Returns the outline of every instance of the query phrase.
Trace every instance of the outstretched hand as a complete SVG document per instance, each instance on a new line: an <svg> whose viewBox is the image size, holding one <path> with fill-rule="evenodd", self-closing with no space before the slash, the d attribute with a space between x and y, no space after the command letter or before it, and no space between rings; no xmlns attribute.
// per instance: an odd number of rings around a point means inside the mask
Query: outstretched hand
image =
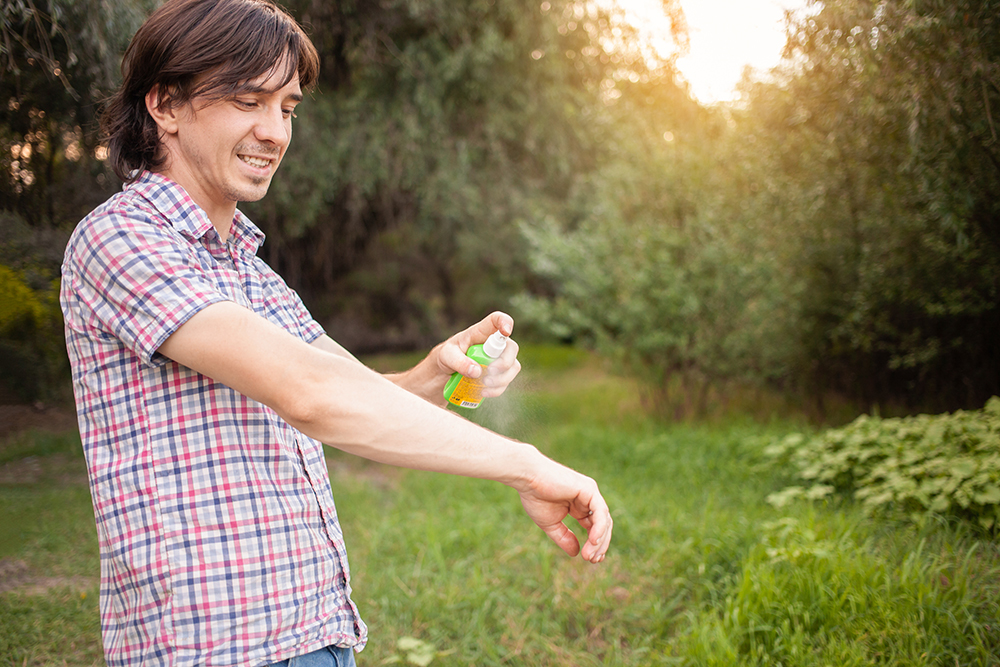
<svg viewBox="0 0 1000 667"><path fill-rule="evenodd" d="M613 523L609 509L594 480L550 460L550 465L540 474L531 480L527 489L519 491L524 509L536 524L561 548L570 556L576 556L581 550L578 538L562 521L568 516L572 517L587 531L587 539L582 547L582 557L592 563L602 562L610 545Z"/></svg>

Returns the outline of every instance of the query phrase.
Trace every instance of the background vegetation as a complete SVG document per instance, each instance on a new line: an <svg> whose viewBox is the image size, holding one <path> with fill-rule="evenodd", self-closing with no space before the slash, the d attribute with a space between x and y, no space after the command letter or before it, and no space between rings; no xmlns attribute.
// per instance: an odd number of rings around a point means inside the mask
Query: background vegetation
<svg viewBox="0 0 1000 667"><path fill-rule="evenodd" d="M290 0L286 5L307 25L323 55L322 81L297 121L297 140L267 199L245 207L269 235L263 252L342 342L359 352L423 347L496 306L513 311L525 334L596 347L645 379L660 412L701 413L731 386L771 387L809 398L815 415L826 418L831 395L894 410L977 408L1000 389L1000 363L994 337L1000 323L1000 143L1000 9L995 0L829 0L789 19L786 62L763 81L745 80L739 103L705 108L691 99L671 63L687 38L680 2L667 0L677 52L660 55L639 41L615 4L560 0L474 0L457 7L445 1ZM20 399L42 399L64 384L54 292L63 243L74 223L118 186L105 164L95 121L98 101L115 85L119 53L155 0L106 3L93 0L16 0L4 4L0 56L0 337L6 390Z"/></svg>

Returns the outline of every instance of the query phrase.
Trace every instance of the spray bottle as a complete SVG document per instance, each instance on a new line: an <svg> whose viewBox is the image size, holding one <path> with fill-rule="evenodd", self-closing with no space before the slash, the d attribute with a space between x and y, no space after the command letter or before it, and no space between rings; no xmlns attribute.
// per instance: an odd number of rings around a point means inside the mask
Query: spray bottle
<svg viewBox="0 0 1000 667"><path fill-rule="evenodd" d="M479 379L467 378L457 371L453 374L447 383L444 390L444 396L450 404L471 409L478 408L483 399L482 394L484 387L482 379L485 375L487 366L500 356L506 347L507 339L501 332L497 331L489 337L484 344L471 346L466 354L471 359L483 366L483 372Z"/></svg>

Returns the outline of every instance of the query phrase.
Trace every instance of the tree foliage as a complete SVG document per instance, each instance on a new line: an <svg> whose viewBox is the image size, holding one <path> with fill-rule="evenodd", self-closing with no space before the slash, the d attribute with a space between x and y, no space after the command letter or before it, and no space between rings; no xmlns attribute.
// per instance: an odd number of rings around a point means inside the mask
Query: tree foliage
<svg viewBox="0 0 1000 667"><path fill-rule="evenodd" d="M1000 106L1000 6L988 0L958 2L831 0L790 22L786 65L765 81L744 81L742 105L721 110L678 133L669 159L651 131L643 148L629 154L633 172L656 174L673 185L666 207L646 191L640 199L648 223L635 227L625 209L615 209L605 223L535 241L539 266L559 268L558 287L546 300L551 314L590 332L604 347L619 350L639 371L656 376L663 391L671 375L718 383L732 379L773 383L819 396L832 388L860 401L943 408L980 404L1000 386L1000 365L994 333L1000 323L1000 249L998 242L1000 163L993 111ZM651 118L631 108L630 132ZM722 116L727 120L724 133L704 131ZM605 217L608 207L591 206L590 219ZM615 202L614 196L595 195L601 203ZM588 270L598 282L586 288ZM570 254L554 259L553 247ZM602 171L605 185L615 180Z"/></svg>
<svg viewBox="0 0 1000 667"><path fill-rule="evenodd" d="M763 209L779 206L788 213L779 220L789 271L800 283L802 294L796 327L801 347L800 369L811 359L816 383L849 391L869 402L891 394L909 402L938 407L981 404L1000 383L1000 362L992 333L1000 322L1000 207L1000 146L993 128L992 109L1000 105L1000 6L995 2L825 2L820 12L793 27L788 53L798 65L781 84L759 84L749 90L751 104L741 122L744 151L760 157L756 185Z"/></svg>
<svg viewBox="0 0 1000 667"><path fill-rule="evenodd" d="M115 189L115 184L101 163L97 122L100 101L112 91L118 79L120 57L128 40L153 4L153 0L107 3L96 0L10 0L0 10L0 196L0 210L15 212L33 228L71 226Z"/></svg>

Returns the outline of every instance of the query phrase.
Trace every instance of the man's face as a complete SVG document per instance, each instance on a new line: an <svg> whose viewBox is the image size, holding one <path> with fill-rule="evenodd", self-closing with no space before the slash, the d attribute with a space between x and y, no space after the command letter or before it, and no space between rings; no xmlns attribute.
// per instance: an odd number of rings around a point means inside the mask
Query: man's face
<svg viewBox="0 0 1000 667"><path fill-rule="evenodd" d="M163 137L169 154L168 161L161 173L180 183L205 211L225 237L237 202L258 200L263 197L291 139L293 110L303 97L297 74L285 85L275 90L276 80L284 70L284 63L279 63L272 73L253 82L249 92L216 101L195 98L175 111L176 131Z"/></svg>

